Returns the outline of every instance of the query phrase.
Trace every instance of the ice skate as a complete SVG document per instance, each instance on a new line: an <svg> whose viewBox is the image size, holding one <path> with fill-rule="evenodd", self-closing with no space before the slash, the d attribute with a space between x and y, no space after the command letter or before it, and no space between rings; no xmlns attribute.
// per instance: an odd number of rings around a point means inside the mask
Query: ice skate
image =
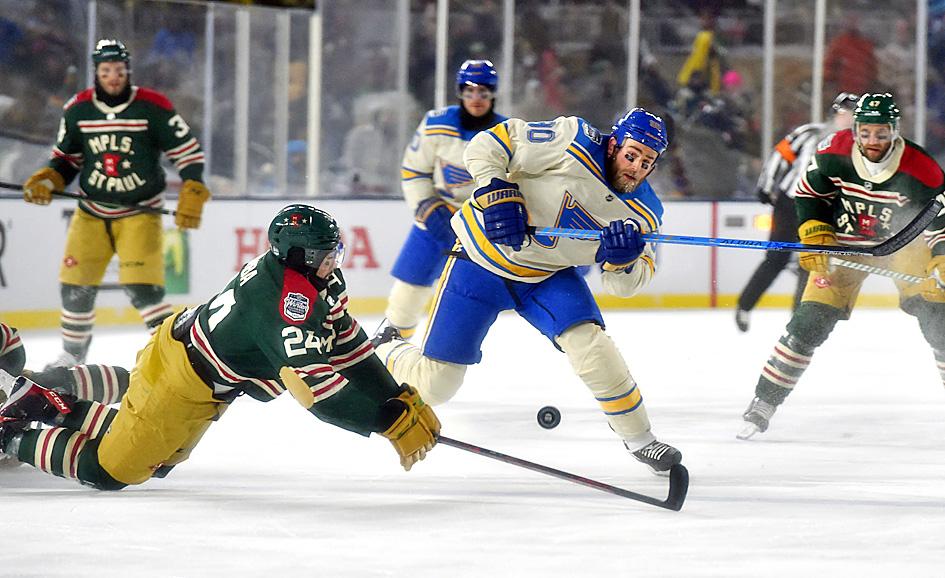
<svg viewBox="0 0 945 578"><path fill-rule="evenodd" d="M735 312L735 322L737 327L740 332L747 332L750 327L750 311L737 308Z"/></svg>
<svg viewBox="0 0 945 578"><path fill-rule="evenodd" d="M631 452L634 458L648 466L654 474L662 476L668 476L672 466L681 462L682 456L681 452L673 446L654 440L642 448Z"/></svg>
<svg viewBox="0 0 945 578"><path fill-rule="evenodd" d="M750 404L744 413L743 418L746 422L745 427L735 436L739 439L745 440L750 438L756 434L765 432L768 428L769 422L776 410L778 406L770 404L759 398L755 397Z"/></svg>
<svg viewBox="0 0 945 578"><path fill-rule="evenodd" d="M400 329L392 325L389 320L385 318L374 334L371 340L372 345L376 348L392 341L406 341Z"/></svg>

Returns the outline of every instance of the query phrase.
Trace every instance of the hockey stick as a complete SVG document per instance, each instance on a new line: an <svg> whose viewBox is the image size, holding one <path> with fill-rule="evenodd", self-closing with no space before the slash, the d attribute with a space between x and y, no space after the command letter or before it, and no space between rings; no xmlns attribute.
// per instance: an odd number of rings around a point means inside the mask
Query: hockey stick
<svg viewBox="0 0 945 578"><path fill-rule="evenodd" d="M687 496L689 475L687 469L679 463L670 470L670 485L667 500L662 500L613 486L594 480L531 462L440 435L436 439L442 444L548 475L627 498L679 512ZM303 408L310 409L314 403L314 396L311 390L291 367L282 367L279 373L284 386Z"/></svg>
<svg viewBox="0 0 945 578"><path fill-rule="evenodd" d="M116 207L124 207L134 209L146 213L162 214L174 216L177 213L173 210L130 203L108 202L97 201L80 193L65 191L53 191L52 195L58 197L71 198L95 202L104 205ZM23 189L21 185L10 183L0 181L0 188L22 191Z"/></svg>
<svg viewBox="0 0 945 578"><path fill-rule="evenodd" d="M838 255L856 255L885 256L896 252L917 237L945 207L945 192L937 196L931 201L900 231L886 240L876 245L868 247L815 245L787 242L688 236L647 233L641 236L645 241L657 243L769 250L783 252L805 252ZM529 234L577 239L595 240L600 238L600 230L595 230L549 227L529 227Z"/></svg>
<svg viewBox="0 0 945 578"><path fill-rule="evenodd" d="M857 270L915 284L920 283L927 280L929 278L899 272L846 260L832 256L829 260L831 264L833 264L850 269Z"/></svg>
<svg viewBox="0 0 945 578"><path fill-rule="evenodd" d="M687 469L681 464L674 465L670 471L668 497L663 500L634 492L581 476L497 452L440 435L437 439L439 443L500 461L564 480L623 497L678 512L682 507L688 492L689 477Z"/></svg>

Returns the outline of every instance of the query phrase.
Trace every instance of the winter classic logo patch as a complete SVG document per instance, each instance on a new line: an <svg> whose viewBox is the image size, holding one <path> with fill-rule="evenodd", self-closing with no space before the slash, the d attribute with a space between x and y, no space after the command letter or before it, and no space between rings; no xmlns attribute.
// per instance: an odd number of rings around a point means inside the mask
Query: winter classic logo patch
<svg viewBox="0 0 945 578"><path fill-rule="evenodd" d="M294 321L303 321L308 318L310 307L310 299L301 293L295 292L288 292L283 299L283 315L288 319Z"/></svg>

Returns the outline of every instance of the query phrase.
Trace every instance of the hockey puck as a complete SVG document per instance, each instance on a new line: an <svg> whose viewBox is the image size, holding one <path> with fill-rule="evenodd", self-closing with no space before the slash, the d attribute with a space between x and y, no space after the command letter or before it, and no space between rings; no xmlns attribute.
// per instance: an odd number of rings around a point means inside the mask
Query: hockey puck
<svg viewBox="0 0 945 578"><path fill-rule="evenodd" d="M553 406L545 406L540 409L537 414L537 420L540 426L545 429L552 429L559 425L561 418L560 410Z"/></svg>

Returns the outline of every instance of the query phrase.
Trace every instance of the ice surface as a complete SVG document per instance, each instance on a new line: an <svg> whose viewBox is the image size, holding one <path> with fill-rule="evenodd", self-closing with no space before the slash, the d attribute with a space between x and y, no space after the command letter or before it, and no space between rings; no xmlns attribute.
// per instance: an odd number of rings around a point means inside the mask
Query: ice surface
<svg viewBox="0 0 945 578"><path fill-rule="evenodd" d="M24 467L0 472L0 506L6 530L0 552L0 576L569 576L942 576L945 572L945 391L915 320L897 311L856 311L818 352L794 395L776 413L769 431L747 442L734 439L759 371L788 318L784 311L755 311L749 334L737 333L730 311L605 312L608 330L623 351L642 390L657 437L680 447L692 477L689 498L681 513L662 510L446 447L438 447L409 473L402 472L388 443L380 437L362 438L316 421L288 396L267 404L241 398L209 433L190 459L165 478L116 493L101 493ZM640 492L665 497L665 482L631 459L607 426L592 397L570 371L566 358L519 318L502 316L484 344L484 363L469 370L465 386L450 404L438 408L444 435ZM130 366L146 337L142 329L101 330L96 335L89 360ZM22 332L32 368L56 357L59 346L55 332ZM552 431L539 428L535 412L548 403L562 409L562 424ZM374 327L378 319L362 318L365 327Z"/></svg>

